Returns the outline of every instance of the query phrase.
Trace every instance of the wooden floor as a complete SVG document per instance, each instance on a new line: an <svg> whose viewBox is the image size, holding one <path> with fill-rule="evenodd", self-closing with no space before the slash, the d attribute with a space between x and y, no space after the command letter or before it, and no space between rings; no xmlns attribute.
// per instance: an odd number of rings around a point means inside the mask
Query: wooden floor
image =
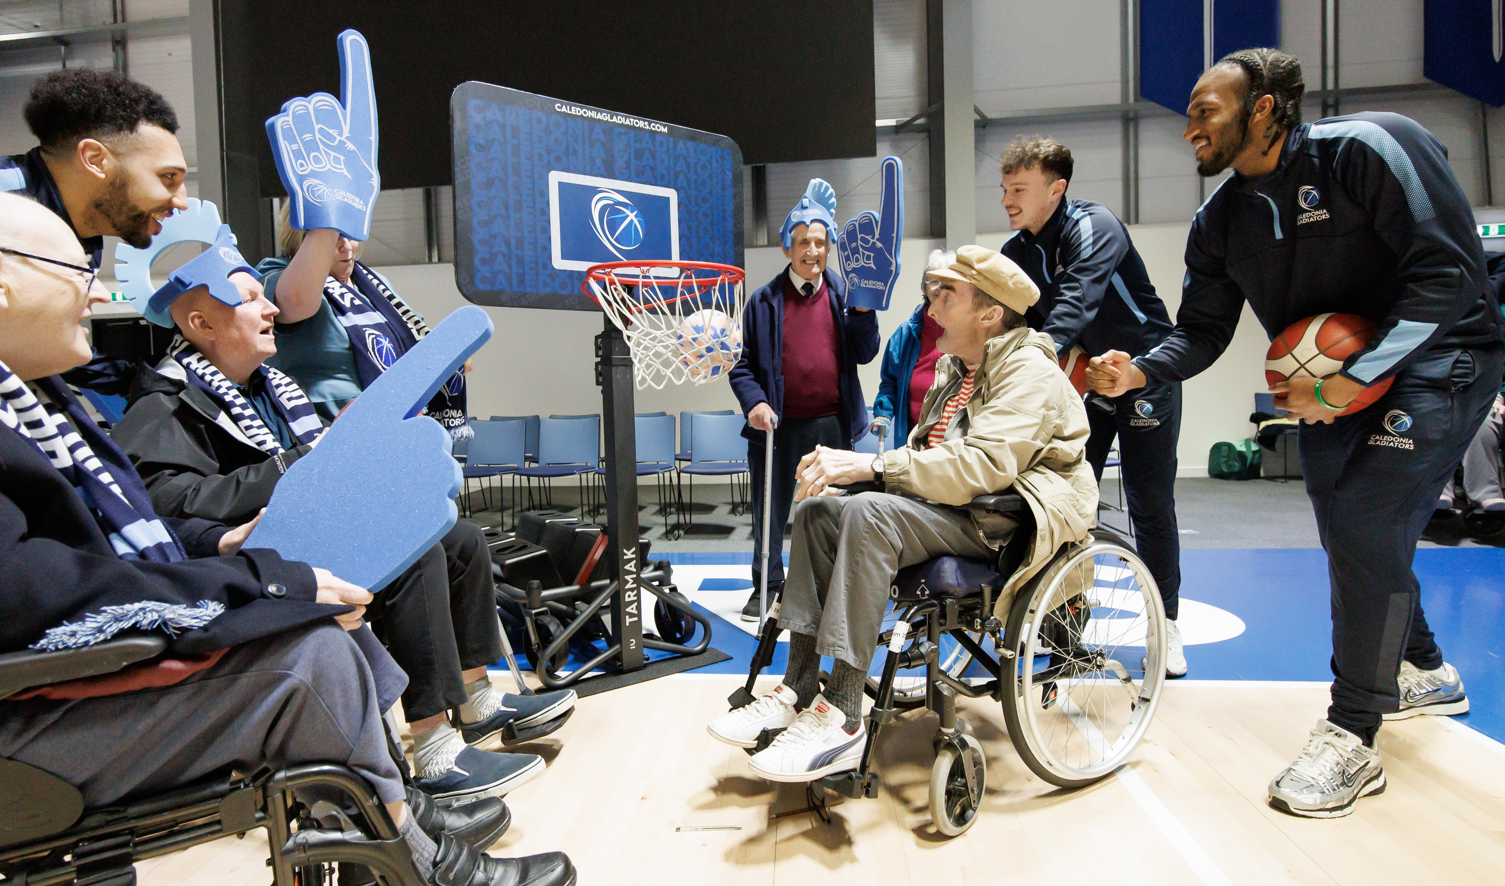
<svg viewBox="0 0 1505 886"><path fill-rule="evenodd" d="M567 728L534 746L550 763L547 773L507 797L515 824L491 852L508 856L563 848L575 860L582 886L646 884L852 884L1156 884L1456 884L1505 882L1505 759L1500 746L1427 716L1385 726L1379 737L1390 787L1344 819L1322 821L1291 818L1265 806L1266 784L1300 748L1328 703L1325 685L1170 682L1155 722L1127 768L1093 787L1066 794L1032 777L1012 750L998 705L962 700L961 712L988 754L988 794L979 820L967 835L953 840L940 838L930 824L927 795L933 715L909 714L885 732L879 751L880 797L838 805L828 826L808 813L770 819L770 813L804 806L803 786L773 786L750 775L746 753L711 740L704 729L738 680L690 675L661 679L583 700ZM265 838L257 831L137 865L144 886L268 884Z"/></svg>

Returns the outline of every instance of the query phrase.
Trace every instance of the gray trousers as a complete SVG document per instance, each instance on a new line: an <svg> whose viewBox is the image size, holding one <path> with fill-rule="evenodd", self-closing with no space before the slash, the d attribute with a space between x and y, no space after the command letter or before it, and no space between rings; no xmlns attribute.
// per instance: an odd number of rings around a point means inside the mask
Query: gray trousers
<svg viewBox="0 0 1505 886"><path fill-rule="evenodd" d="M817 651L865 671L874 655L893 578L899 569L945 555L984 559L995 558L997 552L986 544L966 512L892 494L871 492L850 496L817 497L799 503L794 514L790 561L779 614L780 627L816 638Z"/></svg>
<svg viewBox="0 0 1505 886"><path fill-rule="evenodd" d="M199 780L228 767L248 774L264 763L276 768L315 762L343 763L370 782L384 803L405 799L402 778L389 750L370 665L349 634L327 621L233 648L214 665L175 685L98 698L71 700L32 699L0 702L0 756L43 769L78 787L87 807L106 805L129 795L158 793Z"/></svg>
<svg viewBox="0 0 1505 886"><path fill-rule="evenodd" d="M1464 486L1469 499L1479 511L1505 511L1505 495L1502 491L1502 433L1505 429L1505 394L1496 395L1495 402L1485 420L1471 441L1463 457ZM1455 483L1450 477L1441 496L1439 506L1452 507L1456 496Z"/></svg>

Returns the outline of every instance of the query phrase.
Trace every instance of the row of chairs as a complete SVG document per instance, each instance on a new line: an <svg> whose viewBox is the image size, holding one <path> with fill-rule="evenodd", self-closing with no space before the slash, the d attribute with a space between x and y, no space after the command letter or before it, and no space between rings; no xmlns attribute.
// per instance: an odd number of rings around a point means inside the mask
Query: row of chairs
<svg viewBox="0 0 1505 886"><path fill-rule="evenodd" d="M604 465L601 458L599 415L576 416L494 416L488 421L471 420L476 437L456 446L455 455L464 457L466 503L472 480L476 481L487 508L492 507L490 481L510 477L513 513L526 493L527 508L552 507L552 480L572 476L577 479L583 511L595 515L604 504ZM658 514L676 516L670 535L678 535L688 525L693 501L693 476L729 477L733 485L733 513L745 513L748 507L746 440L741 437L743 418L730 410L715 412L681 412L679 422L680 451L675 451L676 417L663 412L636 414L635 427L638 477L655 476ZM685 501L681 479L690 476L690 504ZM502 490L498 489L498 506L506 511Z"/></svg>

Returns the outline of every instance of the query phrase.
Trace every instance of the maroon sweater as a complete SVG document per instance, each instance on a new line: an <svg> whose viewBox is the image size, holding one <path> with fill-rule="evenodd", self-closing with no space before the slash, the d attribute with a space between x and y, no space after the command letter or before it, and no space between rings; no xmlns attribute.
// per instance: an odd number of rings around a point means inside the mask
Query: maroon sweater
<svg viewBox="0 0 1505 886"><path fill-rule="evenodd" d="M836 325L830 302L830 294L823 275L814 294L807 299L797 291L786 272L784 283L782 374L784 381L784 415L793 418L815 418L836 415L840 409L839 375L840 367Z"/></svg>

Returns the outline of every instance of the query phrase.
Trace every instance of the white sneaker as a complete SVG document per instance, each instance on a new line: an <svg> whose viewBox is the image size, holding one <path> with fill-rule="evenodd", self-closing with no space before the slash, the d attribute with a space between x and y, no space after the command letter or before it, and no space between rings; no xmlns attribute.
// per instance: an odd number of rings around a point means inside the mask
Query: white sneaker
<svg viewBox="0 0 1505 886"><path fill-rule="evenodd" d="M798 697L794 690L781 683L770 692L753 702L714 719L707 727L708 734L723 743L742 748L756 747L759 736L764 729L786 729L796 720L795 705Z"/></svg>
<svg viewBox="0 0 1505 886"><path fill-rule="evenodd" d="M844 729L846 714L818 695L811 706L797 716L792 724L765 750L750 757L749 765L756 774L774 782L808 782L833 773L858 768L866 741L865 723L860 722L856 734L848 734Z"/></svg>
<svg viewBox="0 0 1505 886"><path fill-rule="evenodd" d="M1167 630L1165 654L1166 674L1168 678L1179 678L1185 676L1188 670L1187 662L1184 654L1182 638L1176 621L1167 619ZM1147 657L1141 657L1141 669L1147 668Z"/></svg>
<svg viewBox="0 0 1505 886"><path fill-rule="evenodd" d="M1184 654L1182 637L1177 622L1173 620L1167 620L1167 638L1166 673L1168 678L1177 678L1184 677L1188 671L1187 661Z"/></svg>
<svg viewBox="0 0 1505 886"><path fill-rule="evenodd" d="M1316 818L1342 817L1351 813L1358 799L1385 791L1386 783L1378 750L1364 746L1360 738L1324 719L1311 732L1309 742L1294 762L1271 782L1268 789L1268 802L1272 807L1297 816Z"/></svg>
<svg viewBox="0 0 1505 886"><path fill-rule="evenodd" d="M1409 662L1403 660L1398 675L1398 686L1400 694L1400 703L1398 712L1384 714L1383 719L1387 721L1405 719L1419 715L1455 715L1465 713L1469 710L1469 702L1465 694L1462 679L1454 667L1446 663L1436 671L1422 671Z"/></svg>

